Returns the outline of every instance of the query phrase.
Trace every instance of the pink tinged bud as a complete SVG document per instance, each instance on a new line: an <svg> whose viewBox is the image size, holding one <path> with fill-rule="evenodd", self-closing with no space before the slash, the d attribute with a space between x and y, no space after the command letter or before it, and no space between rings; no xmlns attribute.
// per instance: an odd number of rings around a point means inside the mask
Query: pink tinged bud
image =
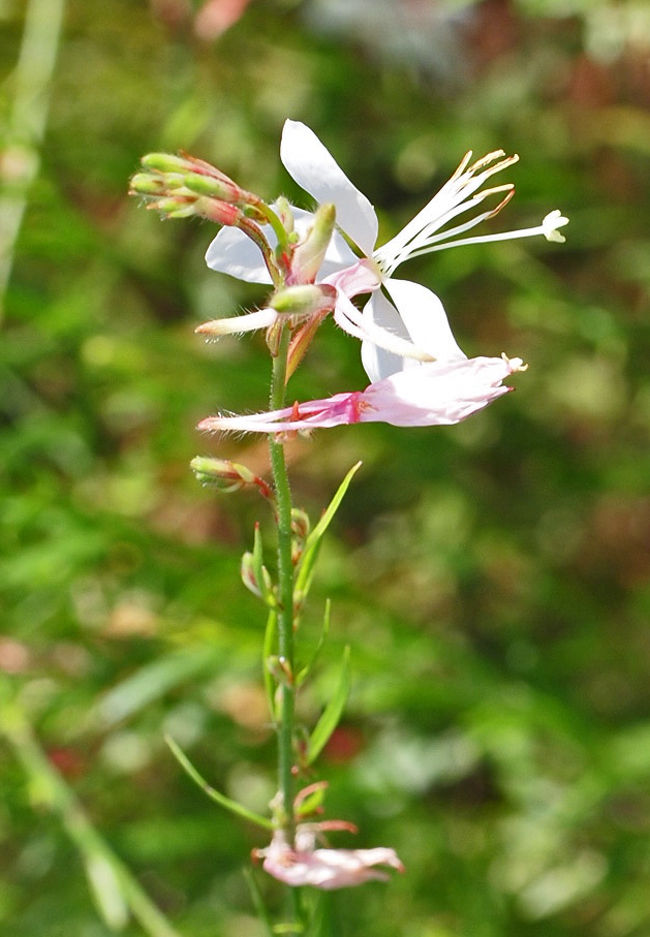
<svg viewBox="0 0 650 937"><path fill-rule="evenodd" d="M319 271L330 243L334 229L336 218L336 210L334 204L321 204L314 215L314 221L305 238L294 250L291 261L290 283L312 283Z"/></svg>
<svg viewBox="0 0 650 937"><path fill-rule="evenodd" d="M273 309L268 308L237 316L212 320L200 325L195 329L196 333L216 338L228 334L238 334L263 328L267 328L275 322L278 316L277 312Z"/></svg>
<svg viewBox="0 0 650 937"><path fill-rule="evenodd" d="M267 873L293 888L307 885L325 890L353 887L372 880L385 881L389 879L387 868L403 872L405 868L394 850L386 847L348 850L344 849L313 848L313 835L310 830L304 831L298 827L295 850L288 845L280 831L275 833L270 845L266 849L257 851L257 855L263 857L263 867Z"/></svg>
<svg viewBox="0 0 650 937"><path fill-rule="evenodd" d="M191 467L198 481L204 484L211 484L223 493L228 493L239 490L247 486L252 486L257 488L262 496L268 499L273 499L272 492L267 482L262 478L243 465L229 460L222 460L214 458L197 456L191 462Z"/></svg>
<svg viewBox="0 0 650 937"><path fill-rule="evenodd" d="M270 607L275 607L277 603L274 589L271 577L266 567L259 565L256 558L253 553L247 551L242 556L240 571L242 581L245 587L255 595L260 598Z"/></svg>
<svg viewBox="0 0 650 937"><path fill-rule="evenodd" d="M195 214L196 214L218 224L226 226L239 226L246 216L242 210L234 205L214 198L200 197L196 201L196 205Z"/></svg>

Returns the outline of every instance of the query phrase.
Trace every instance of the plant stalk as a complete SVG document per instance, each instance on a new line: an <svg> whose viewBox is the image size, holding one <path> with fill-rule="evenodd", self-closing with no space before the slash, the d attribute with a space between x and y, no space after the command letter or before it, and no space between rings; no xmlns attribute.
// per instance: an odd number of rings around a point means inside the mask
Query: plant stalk
<svg viewBox="0 0 650 937"><path fill-rule="evenodd" d="M278 629L278 654L286 670L287 680L281 685L280 716L278 726L278 778L282 804L283 826L288 842L293 843L295 831L294 804L293 748L295 703L294 668L294 625L293 602L294 576L291 552L292 541L291 526L292 501L283 443L271 437L270 444L270 457L276 497L277 509L278 587L279 592ZM273 361L270 401L271 410L284 407L286 372L290 332L285 326L280 337L278 352Z"/></svg>

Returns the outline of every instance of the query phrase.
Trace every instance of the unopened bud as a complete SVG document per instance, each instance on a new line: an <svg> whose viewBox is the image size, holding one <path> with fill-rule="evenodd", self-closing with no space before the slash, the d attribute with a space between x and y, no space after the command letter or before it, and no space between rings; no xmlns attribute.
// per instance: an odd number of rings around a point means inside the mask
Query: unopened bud
<svg viewBox="0 0 650 937"><path fill-rule="evenodd" d="M330 285L317 285L305 283L288 287L278 292L270 299L269 304L277 313L288 315L311 316L324 311L333 310L336 300L336 289Z"/></svg>
<svg viewBox="0 0 650 937"><path fill-rule="evenodd" d="M272 493L268 483L245 466L230 460L222 460L214 458L197 456L191 461L190 465L198 481L205 484L211 484L224 493L230 493L241 489L246 486L256 486L263 497L273 500Z"/></svg>
<svg viewBox="0 0 650 937"><path fill-rule="evenodd" d="M199 197L196 202L195 213L215 223L227 226L237 226L244 216L241 209L232 204L213 198L203 197Z"/></svg>
<svg viewBox="0 0 650 937"><path fill-rule="evenodd" d="M148 173L137 173L131 178L129 191L133 194L152 195L160 195L167 190L167 186L164 180L159 176L155 176Z"/></svg>
<svg viewBox="0 0 650 937"><path fill-rule="evenodd" d="M151 153L141 157L141 163L144 168L163 173L185 173L192 170L193 166L190 160L179 156L165 153Z"/></svg>
<svg viewBox="0 0 650 937"><path fill-rule="evenodd" d="M244 193L234 182L226 177L218 178L197 173L186 173L183 177L183 183L186 188L195 193L216 198L229 203L239 202Z"/></svg>
<svg viewBox="0 0 650 937"><path fill-rule="evenodd" d="M288 234L292 233L294 229L294 217L290 202L283 196L279 196L276 201L274 207L283 227Z"/></svg>
<svg viewBox="0 0 650 937"><path fill-rule="evenodd" d="M247 551L242 556L240 571L242 580L245 587L255 595L260 598L270 607L275 607L277 603L275 592L270 574L266 568L262 566L256 571L257 564L253 553Z"/></svg>
<svg viewBox="0 0 650 937"><path fill-rule="evenodd" d="M169 218L180 218L189 217L196 214L193 201L185 196L180 195L161 198L147 204L146 207L149 210L154 210L159 212Z"/></svg>
<svg viewBox="0 0 650 937"><path fill-rule="evenodd" d="M305 239L295 249L291 263L291 277L294 283L311 283L315 278L322 264L333 233L336 219L336 212L334 204L327 203L319 206L315 214L313 223Z"/></svg>
<svg viewBox="0 0 650 937"><path fill-rule="evenodd" d="M293 508L291 512L291 528L294 535L304 541L307 537L310 531L310 521L308 515L304 510L297 508Z"/></svg>
<svg viewBox="0 0 650 937"><path fill-rule="evenodd" d="M291 545L291 557L293 565L297 566L303 554L306 539L309 533L310 527L310 523L308 515L301 509L293 508L291 514L291 530L293 535Z"/></svg>

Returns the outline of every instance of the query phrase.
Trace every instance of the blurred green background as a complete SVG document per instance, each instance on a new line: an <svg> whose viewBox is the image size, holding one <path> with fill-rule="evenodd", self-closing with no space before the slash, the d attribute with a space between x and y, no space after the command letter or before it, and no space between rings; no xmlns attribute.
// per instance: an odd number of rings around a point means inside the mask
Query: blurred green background
<svg viewBox="0 0 650 937"><path fill-rule="evenodd" d="M325 431L290 448L296 501L316 517L351 463L364 461L328 537L305 625L305 649L331 596L333 626L318 679L302 701L302 716L311 725L331 690L342 646L351 644L354 686L343 723L320 761L320 776L329 778L328 815L359 823L358 845L394 845L408 874L333 897L331 934L396 937L646 937L650 932L650 377L647 366L650 341L650 12L645 2L592 0L252 0L68 0L57 37L58 0L0 2L4 189L0 209L11 266L1 344L0 683L0 838L0 930L9 937L105 937L125 919L100 873L107 920L102 920L84 875L84 861L57 809L51 810L34 737L76 795L93 825L184 937L259 937L242 867L263 836L209 802L181 771L162 740L170 731L213 785L262 812L274 791L274 748L259 682L263 609L238 581L239 557L267 508L251 494L222 498L196 484L187 467L195 453L234 457L266 473L264 441L200 438L194 424L217 409L245 411L265 406L269 367L260 335L205 345L192 333L198 322L260 303L265 292L206 270L202 256L215 231L207 224L161 221L126 197L127 180L146 151L184 149L214 162L249 189L306 203L278 160L279 135L286 116L307 121L377 207L384 241L426 202L468 149L517 151L522 161L508 172L518 194L491 230L528 226L556 207L570 216L566 245L519 241L434 254L400 271L439 292L461 344L469 354L520 354L530 365L514 393L458 427L409 430L371 424ZM310 398L364 386L357 344L327 322L294 382L294 397ZM281 889L259 872L263 893L275 907ZM131 919L122 934L145 932Z"/></svg>

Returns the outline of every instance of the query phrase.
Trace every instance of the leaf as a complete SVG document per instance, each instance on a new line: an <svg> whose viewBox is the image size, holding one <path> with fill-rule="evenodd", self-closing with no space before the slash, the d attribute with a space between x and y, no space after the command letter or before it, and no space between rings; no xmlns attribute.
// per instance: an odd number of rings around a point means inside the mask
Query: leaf
<svg viewBox="0 0 650 937"><path fill-rule="evenodd" d="M273 830L273 824L269 819L257 814L211 787L192 764L179 746L169 735L165 735L165 741L180 764L186 772L204 792L208 797L229 811L267 830Z"/></svg>
<svg viewBox="0 0 650 937"><path fill-rule="evenodd" d="M316 646L309 661L296 675L296 687L302 685L311 672L329 633L331 613L331 600L327 599L325 605L325 609L323 617L323 626Z"/></svg>
<svg viewBox="0 0 650 937"><path fill-rule="evenodd" d="M354 475L362 464L360 460L349 470L333 497L322 517L306 539L303 553L296 577L294 591L294 600L298 609L304 602L310 589L314 568L322 538L330 524L337 511Z"/></svg>
<svg viewBox="0 0 650 937"><path fill-rule="evenodd" d="M223 652L221 648L202 647L186 649L175 652L144 666L110 690L99 703L98 710L104 728L110 727L131 716L136 712L162 696L170 689L205 670L211 669L215 661L221 658Z"/></svg>
<svg viewBox="0 0 650 937"><path fill-rule="evenodd" d="M269 709L273 721L276 722L275 701L275 687L272 675L267 664L273 653L277 634L277 613L275 609L271 609L268 616L267 621L264 638L263 651L263 670L265 687Z"/></svg>
<svg viewBox="0 0 650 937"><path fill-rule="evenodd" d="M306 764L310 765L314 762L326 744L339 721L349 694L350 686L350 647L346 646L342 660L338 686L328 702L315 727L310 737Z"/></svg>

